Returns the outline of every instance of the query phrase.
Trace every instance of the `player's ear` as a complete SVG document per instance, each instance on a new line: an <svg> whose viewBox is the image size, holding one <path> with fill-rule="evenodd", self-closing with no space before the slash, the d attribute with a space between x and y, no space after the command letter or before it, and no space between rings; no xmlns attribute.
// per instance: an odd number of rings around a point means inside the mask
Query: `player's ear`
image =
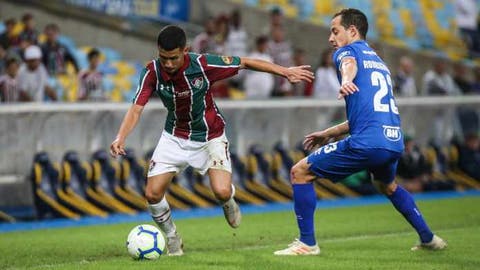
<svg viewBox="0 0 480 270"><path fill-rule="evenodd" d="M188 53L190 50L190 46L185 46L183 50L183 53Z"/></svg>

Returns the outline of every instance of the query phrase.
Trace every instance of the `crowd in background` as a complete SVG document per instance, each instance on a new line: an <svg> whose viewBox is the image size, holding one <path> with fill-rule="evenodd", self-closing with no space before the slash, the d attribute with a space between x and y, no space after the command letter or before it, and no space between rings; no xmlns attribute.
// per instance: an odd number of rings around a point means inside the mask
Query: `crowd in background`
<svg viewBox="0 0 480 270"><path fill-rule="evenodd" d="M100 52L93 47L87 54L89 67L81 71L71 51L59 41L60 27L55 24L48 24L41 33L37 28L32 14L27 13L21 18L22 32L14 31L18 25L15 18L5 20L5 30L0 36L0 97L2 102L42 101L59 99L58 90L53 88L49 78L66 73L69 66L78 76L78 88L76 100L103 101L109 100L102 86L102 72L98 71ZM229 14L222 14L215 17L209 17L204 23L204 30L191 41L191 51L198 53L206 53L255 57L286 66L307 64L305 49L294 47L287 34L284 15L280 8L274 6L269 13L269 24L262 27L262 36L251 37L242 26L242 17L239 10L234 10ZM244 71L232 79L218 82L213 86L213 92L216 97L231 98L262 99L281 96L312 97L324 99L333 99L337 97L339 85L332 59L333 50L327 49L319 53L319 58L314 65L316 80L312 83L304 82L292 85L285 79L268 74ZM447 59L439 58L433 61L431 69L423 75L422 82L417 82L414 76L415 62L407 55L400 58L399 67L391 67L395 96L446 95L480 94L480 67L472 67L462 62L455 63L450 72ZM466 4L459 4L457 13L462 14L458 19L459 28L473 54L476 54L479 36L477 26L473 27L471 12Z"/></svg>
<svg viewBox="0 0 480 270"><path fill-rule="evenodd" d="M88 68L80 70L72 53L59 41L60 27L54 23L46 25L42 33L36 28L34 15L27 13L21 19L23 27L22 31L15 33L16 18L5 19L5 30L0 36L0 98L2 102L54 101L58 99L58 92L50 85L50 78L66 72L69 67L77 74L79 88L77 100L104 101L109 100L102 88L102 72L98 71L100 56L99 50L93 48L87 53ZM224 55L249 56L285 66L302 65L307 64L305 51L301 48L294 48L286 33L284 17L281 9L273 8L270 13L270 23L262 28L262 35L252 38L242 26L242 18L239 10L234 10L230 13L208 18L204 24L204 31L193 38L190 50L197 53L208 53ZM320 53L318 63L315 67L315 81L311 83L305 82L293 85L283 78L264 73L242 71L234 78L218 82L211 88L216 97L231 98L234 93L239 93L245 99L263 99L271 97L313 97L323 99L337 99L339 85L332 57L333 50L327 49ZM473 67L473 76L468 76L467 69L472 68L461 62L454 64L452 74L448 69L447 59L439 58L433 61L431 69L424 74L421 82L417 83L414 77L415 62L408 56L401 56L398 67L391 67L395 95L405 97L441 95L461 95L480 94L480 67ZM406 138L406 150L399 164L398 174L405 182L405 186L413 192L426 190L449 189L453 187L449 179L439 179L435 176L445 172L446 160L441 151L435 151L435 163L428 162L424 154L415 143L414 138ZM478 116L470 113L466 117L474 117L466 126L471 127L474 122L474 129L464 132L462 143L458 144L459 158L458 163L461 169L472 177L480 181L480 148ZM477 50L478 34L459 25L473 51ZM253 39L253 49L248 48ZM432 143L432 149L440 148Z"/></svg>
<svg viewBox="0 0 480 270"><path fill-rule="evenodd" d="M72 68L74 73L78 75L79 85L78 100L106 100L102 91L102 74L96 70L99 63L99 51L93 48L88 54L89 68L85 70L80 70L75 59L70 51L59 40L60 29L58 25L52 23L46 25L42 34L37 29L34 16L26 12L21 19L23 28L19 34L15 29L18 25L15 18L10 18L4 21L5 30L0 36L0 97L2 102L27 102L31 101L38 102L58 100L57 90L52 86L51 78L67 72L68 67Z"/></svg>

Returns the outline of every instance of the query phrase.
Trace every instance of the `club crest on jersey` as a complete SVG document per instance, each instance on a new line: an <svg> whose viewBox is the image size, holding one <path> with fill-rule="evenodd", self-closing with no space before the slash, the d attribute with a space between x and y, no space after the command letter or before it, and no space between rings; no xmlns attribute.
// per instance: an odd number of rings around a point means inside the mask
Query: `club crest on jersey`
<svg viewBox="0 0 480 270"><path fill-rule="evenodd" d="M228 65L233 63L233 58L229 56L221 56L221 58L224 63Z"/></svg>
<svg viewBox="0 0 480 270"><path fill-rule="evenodd" d="M399 141L402 137L402 135L400 127L390 126L385 126L384 124L383 129L383 133L386 138L391 141Z"/></svg>
<svg viewBox="0 0 480 270"><path fill-rule="evenodd" d="M194 87L199 89L202 88L204 82L203 77L199 77L192 80L194 81L191 82Z"/></svg>

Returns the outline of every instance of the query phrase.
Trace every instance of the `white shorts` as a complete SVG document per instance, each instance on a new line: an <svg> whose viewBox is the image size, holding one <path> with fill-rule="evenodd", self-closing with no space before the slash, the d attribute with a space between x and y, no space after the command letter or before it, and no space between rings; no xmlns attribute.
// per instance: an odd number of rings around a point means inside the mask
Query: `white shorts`
<svg viewBox="0 0 480 270"><path fill-rule="evenodd" d="M231 173L231 163L229 149L229 142L224 134L207 142L198 142L176 137L164 131L156 147L150 162L148 177L170 172L179 172L189 165L196 169L203 175L211 168L224 170Z"/></svg>

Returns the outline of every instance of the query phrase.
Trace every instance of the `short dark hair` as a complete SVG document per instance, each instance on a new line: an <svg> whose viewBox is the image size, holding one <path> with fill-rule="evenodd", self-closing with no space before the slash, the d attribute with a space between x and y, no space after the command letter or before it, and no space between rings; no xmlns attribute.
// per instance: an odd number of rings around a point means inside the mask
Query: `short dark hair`
<svg viewBox="0 0 480 270"><path fill-rule="evenodd" d="M361 38L365 39L368 31L368 21L366 16L364 13L357 9L351 8L347 8L349 9L344 9L334 15L333 18L338 17L336 16L341 16L341 25L346 28L350 27L352 25L356 27L359 32L361 36Z"/></svg>
<svg viewBox="0 0 480 270"><path fill-rule="evenodd" d="M9 67L11 64L15 63L19 64L18 60L16 58L12 57L11 58L7 58L6 62L5 63L5 67Z"/></svg>
<svg viewBox="0 0 480 270"><path fill-rule="evenodd" d="M186 45L186 35L183 29L177 26L173 25L168 25L162 29L158 35L157 43L158 47L159 47L167 51L175 50L177 48L183 49Z"/></svg>
<svg viewBox="0 0 480 270"><path fill-rule="evenodd" d="M95 48L93 48L88 52L87 57L87 59L90 60L94 58L95 57L99 56L100 54L99 50Z"/></svg>

